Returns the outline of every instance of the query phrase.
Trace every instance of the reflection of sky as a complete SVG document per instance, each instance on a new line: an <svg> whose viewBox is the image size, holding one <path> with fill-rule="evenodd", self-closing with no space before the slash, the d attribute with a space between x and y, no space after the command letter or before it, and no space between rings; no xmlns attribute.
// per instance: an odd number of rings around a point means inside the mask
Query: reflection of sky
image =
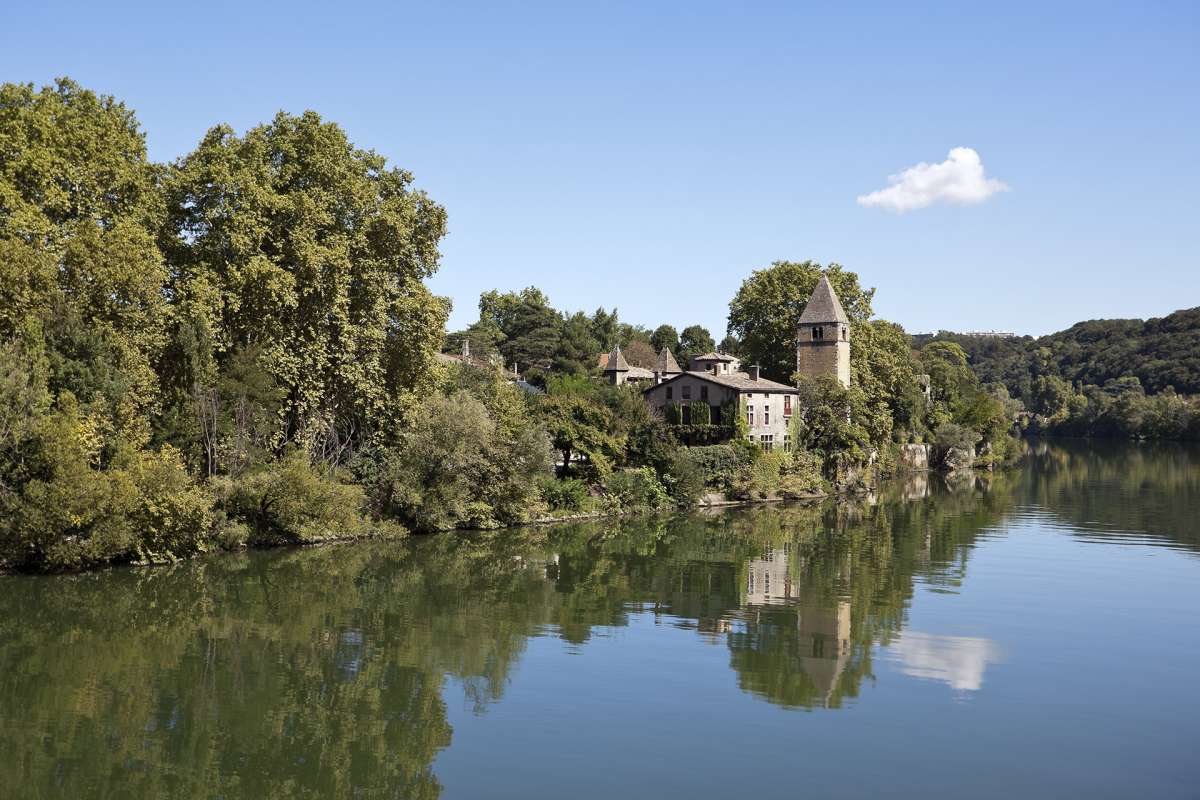
<svg viewBox="0 0 1200 800"><path fill-rule="evenodd" d="M998 662L1000 658L999 648L990 640L985 638L935 635L916 632L906 632L887 649L889 657L899 662L903 673L910 676L941 681L958 690L975 691L980 690L987 664Z"/></svg>

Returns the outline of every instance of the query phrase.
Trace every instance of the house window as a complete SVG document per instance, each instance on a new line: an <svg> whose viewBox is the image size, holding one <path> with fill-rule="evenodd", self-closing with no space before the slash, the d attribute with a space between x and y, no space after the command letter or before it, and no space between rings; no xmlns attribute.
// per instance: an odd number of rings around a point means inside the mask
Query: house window
<svg viewBox="0 0 1200 800"><path fill-rule="evenodd" d="M791 448L791 439L790 434L784 434L783 439L783 448L784 452L790 452Z"/></svg>
<svg viewBox="0 0 1200 800"><path fill-rule="evenodd" d="M691 387L685 384L682 388L682 399L687 400L691 398Z"/></svg>
<svg viewBox="0 0 1200 800"><path fill-rule="evenodd" d="M747 419L749 427L754 427L755 423L754 406L749 404L747 407Z"/></svg>
<svg viewBox="0 0 1200 800"><path fill-rule="evenodd" d="M760 439L761 446L763 450L768 452L773 449L774 439L773 435L766 434L761 436Z"/></svg>
<svg viewBox="0 0 1200 800"><path fill-rule="evenodd" d="M700 399L704 400L708 400L708 387L703 385L700 389Z"/></svg>
<svg viewBox="0 0 1200 800"><path fill-rule="evenodd" d="M666 399L671 400L673 397L673 387L667 387L665 391L666 391Z"/></svg>
<svg viewBox="0 0 1200 800"><path fill-rule="evenodd" d="M792 417L792 397L789 395L784 395L784 402L783 415L785 419Z"/></svg>
<svg viewBox="0 0 1200 800"><path fill-rule="evenodd" d="M768 403L764 408L763 413L763 422L764 426L770 426L770 407Z"/></svg>

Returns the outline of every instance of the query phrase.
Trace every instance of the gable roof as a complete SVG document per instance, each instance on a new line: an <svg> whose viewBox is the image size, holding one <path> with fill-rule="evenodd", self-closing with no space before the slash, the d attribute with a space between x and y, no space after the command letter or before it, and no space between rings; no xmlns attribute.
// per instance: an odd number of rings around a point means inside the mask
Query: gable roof
<svg viewBox="0 0 1200 800"><path fill-rule="evenodd" d="M665 374L670 373L678 373L682 371L677 361L674 356L668 348L664 346L659 354L656 369L660 372Z"/></svg>
<svg viewBox="0 0 1200 800"><path fill-rule="evenodd" d="M835 292L826 275L822 275L819 280L799 320L799 324L828 323L849 323L849 320Z"/></svg>
<svg viewBox="0 0 1200 800"><path fill-rule="evenodd" d="M643 390L643 395L657 388L674 382L686 376L697 378L714 384L744 392L779 393L799 393L797 388L763 378L754 380L744 373L720 375L702 371L687 371L678 374L656 385Z"/></svg>
<svg viewBox="0 0 1200 800"><path fill-rule="evenodd" d="M630 367L623 355L618 344L609 355L604 367L604 372L629 371Z"/></svg>

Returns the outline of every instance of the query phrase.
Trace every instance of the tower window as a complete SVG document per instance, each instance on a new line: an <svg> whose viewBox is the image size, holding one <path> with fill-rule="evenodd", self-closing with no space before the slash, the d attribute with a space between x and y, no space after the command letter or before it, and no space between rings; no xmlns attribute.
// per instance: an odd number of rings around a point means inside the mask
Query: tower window
<svg viewBox="0 0 1200 800"><path fill-rule="evenodd" d="M812 340L823 340L823 328L819 326L815 326L812 330Z"/></svg>

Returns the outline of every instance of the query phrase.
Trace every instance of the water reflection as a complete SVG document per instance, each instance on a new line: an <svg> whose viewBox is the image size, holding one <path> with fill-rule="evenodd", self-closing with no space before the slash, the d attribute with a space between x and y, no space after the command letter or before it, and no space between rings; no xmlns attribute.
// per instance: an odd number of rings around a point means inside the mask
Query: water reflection
<svg viewBox="0 0 1200 800"><path fill-rule="evenodd" d="M892 644L888 651L889 656L900 663L902 672L910 676L940 681L959 691L977 691L982 687L984 675L987 665L1000 660L1000 651L997 645L986 638L954 636L944 636L908 631Z"/></svg>
<svg viewBox="0 0 1200 800"><path fill-rule="evenodd" d="M757 508L694 517L590 524L469 536L439 536L402 545L364 545L219 557L158 570L121 570L75 577L3 579L0 592L0 785L27 787L27 796L250 797L437 797L442 788L430 765L454 739L446 708L449 676L479 713L503 699L517 665L533 637L552 636L582 648L600 631L625 625L636 615L653 615L727 650L731 677L750 697L795 709L842 709L874 675L873 659L883 652L905 674L977 693L1000 648L984 638L940 636L905 629L910 601L919 586L952 593L967 580L970 552L1019 504L1075 490L1080 458L1043 451L1028 470L945 485L935 475L911 478L859 503ZM1104 496L1088 494L1086 517L1103 517ZM1186 493L1196 492L1195 475L1172 484ZM1195 524L1180 527L1182 541L1195 544Z"/></svg>

